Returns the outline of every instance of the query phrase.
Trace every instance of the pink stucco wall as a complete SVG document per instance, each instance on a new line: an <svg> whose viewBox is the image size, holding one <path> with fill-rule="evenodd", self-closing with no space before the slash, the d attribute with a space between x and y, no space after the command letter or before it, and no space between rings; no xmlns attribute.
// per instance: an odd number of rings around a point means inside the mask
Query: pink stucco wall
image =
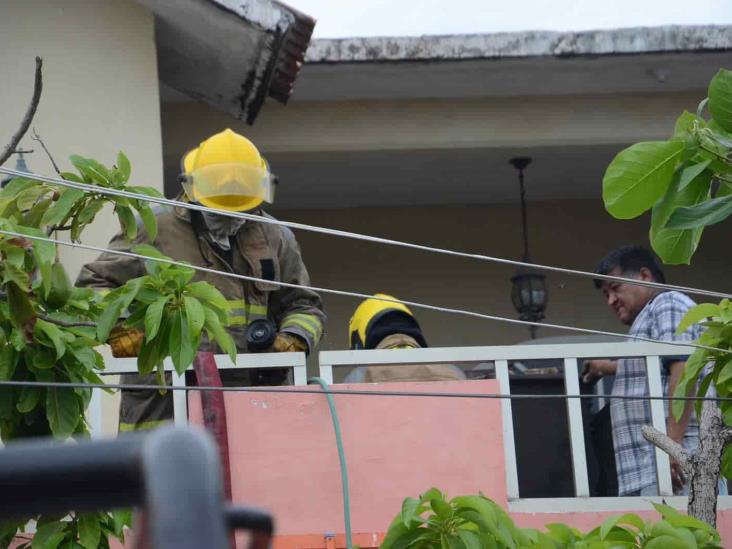
<svg viewBox="0 0 732 549"><path fill-rule="evenodd" d="M400 508L402 500L436 486L451 495L483 493L505 507L507 503L500 401L493 399L335 395L342 430L350 480L352 531L359 534L357 543L363 547L374 546ZM226 393L233 495L236 502L264 507L272 511L277 519L278 547L343 547L343 537L339 534L334 542L326 542L324 535L330 532L340 534L344 531L339 465L332 423L325 397L318 394L264 394ZM384 385L338 385L339 390L347 388L400 390L424 392L447 391L466 393L498 393L496 380L457 382L403 383ZM539 513L535 514L511 513L519 526L543 527L547 523L561 521L586 531L601 523L607 516L621 513L600 513L589 512L560 514ZM721 511L718 526L725 540L732 540L732 511ZM200 396L192 392L189 399L191 421L201 423Z"/></svg>
<svg viewBox="0 0 732 549"><path fill-rule="evenodd" d="M358 532L384 531L401 506L404 497L422 492L434 485L452 494L484 492L490 497L505 501L500 406L498 400L335 395L348 465L351 497L352 528ZM343 521L340 472L333 428L325 396L315 394L260 394L226 393L226 400L234 501L266 507L276 512L279 534L304 534L343 531ZM391 384L387 389L416 391L497 392L494 381L466 382ZM200 398L192 393L189 412L192 421L200 422Z"/></svg>

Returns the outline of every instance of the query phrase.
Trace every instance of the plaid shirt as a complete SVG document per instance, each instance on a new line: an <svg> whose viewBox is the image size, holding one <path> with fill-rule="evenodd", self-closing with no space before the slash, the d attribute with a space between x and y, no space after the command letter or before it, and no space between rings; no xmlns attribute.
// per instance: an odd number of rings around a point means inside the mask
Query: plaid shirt
<svg viewBox="0 0 732 549"><path fill-rule="evenodd" d="M650 400L611 400L611 411L619 495L628 495L656 483L656 468L654 446L643 438L641 427L646 424L651 424ZM676 328L685 314L695 303L684 294L675 291L661 292L644 307L631 326L630 335L669 341L693 341L702 333L702 327L697 323L680 335L675 335ZM619 359L612 395L649 396L644 358ZM687 449L694 449L698 444L698 426L693 414L683 440L683 446ZM667 367L670 362L685 360L687 356L663 357L661 375L664 395L668 394L669 371ZM666 402L666 415L669 415L669 403Z"/></svg>

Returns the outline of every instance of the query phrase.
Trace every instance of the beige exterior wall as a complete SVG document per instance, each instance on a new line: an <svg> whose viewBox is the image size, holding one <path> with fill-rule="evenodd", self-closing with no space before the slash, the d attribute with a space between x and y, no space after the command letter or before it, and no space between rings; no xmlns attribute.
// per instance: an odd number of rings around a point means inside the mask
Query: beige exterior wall
<svg viewBox="0 0 732 549"><path fill-rule="evenodd" d="M296 235L303 249L304 258L316 286L369 293L386 292L404 299L516 318L510 299L512 267L449 257L298 231ZM521 256L520 213L516 204L490 207L461 207L394 209L365 209L277 212L280 218L459 250L516 259ZM647 245L648 218L626 221L613 220L604 210L601 201L564 201L558 202L529 203L530 252L536 262L592 271L603 254L620 245L635 243ZM626 329L614 317L588 279L549 273L547 279L550 295L546 321L625 333ZM517 343L529 339L527 328L497 322L414 309L431 346L496 345ZM691 266L666 268L668 282L723 291L732 291L732 260L727 253L731 223L708 228ZM347 327L349 318L359 301L347 297L324 296L328 315L328 335L321 348L329 350L347 348ZM542 328L538 337L572 334Z"/></svg>
<svg viewBox="0 0 732 549"><path fill-rule="evenodd" d="M43 91L38 110L32 125L42 137L62 170L71 170L68 155L77 154L94 158L107 165L113 164L120 149L132 160L134 184L153 186L162 190L162 154L157 63L154 36L154 18L148 11L131 0L1 0L0 5L0 66L2 70L0 89L0 146L4 147L18 127L27 107L33 89L34 59L36 55L43 57ZM83 243L104 247L118 229L118 224L108 207L84 233ZM29 168L39 173L53 175L53 169L40 147L27 135L20 144L23 149L35 149L35 153L26 157ZM67 248L61 248L61 258L73 279L83 264L97 256L95 252ZM103 400L106 433L115 432L117 399L105 396ZM6 165L14 168L14 157Z"/></svg>
<svg viewBox="0 0 732 549"><path fill-rule="evenodd" d="M681 111L695 109L704 91L690 92L582 96L530 97L435 100L386 101L297 102L297 96L285 107L269 102L252 127L204 106L190 103L167 104L163 113L166 151L177 156L197 145L197 141L228 126L250 137L266 153L423 149L440 148L523 147L627 143L647 139L666 139L673 129L673 124Z"/></svg>
<svg viewBox="0 0 732 549"><path fill-rule="evenodd" d="M0 65L2 72L0 122L0 146L4 146L18 127L27 107L33 88L34 59L36 55L43 57L43 91L38 110L32 125L42 137L62 170L72 169L67 156L74 154L92 157L107 165L113 164L119 150L124 151L132 162L134 183L162 188L162 156L157 65L154 37L154 19L149 12L131 0L100 1L90 0L3 0L0 4ZM110 211L104 211L84 235L84 243L104 246L119 228ZM38 144L27 135L20 144L23 148L36 150L26 158L30 170L53 175L53 168ZM66 248L61 251L62 258L73 278L83 263L95 257L95 253ZM6 164L14 168L14 157Z"/></svg>

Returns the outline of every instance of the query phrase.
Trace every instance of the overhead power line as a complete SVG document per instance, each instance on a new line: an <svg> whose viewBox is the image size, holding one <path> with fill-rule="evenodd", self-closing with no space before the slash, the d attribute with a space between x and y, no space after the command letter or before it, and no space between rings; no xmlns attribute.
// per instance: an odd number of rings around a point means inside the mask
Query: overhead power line
<svg viewBox="0 0 732 549"><path fill-rule="evenodd" d="M78 243L62 241L48 237L35 236L12 231L0 230L0 234L15 237L52 243L60 245L129 257L146 261L152 261L184 267L203 272L234 278L251 282L262 282L277 285L283 287L309 290L321 293L364 299L371 299L374 295L357 292L310 286L271 280L194 265L171 259L145 256L131 251L116 250ZM558 324L534 322L486 314L463 309L444 307L411 301L380 297L380 301L398 304L403 304L417 308L484 319L525 326L534 326L597 335L609 336L626 340L630 339L639 341L684 347L692 347L727 354L732 354L732 350L702 345L690 342L678 341L664 341L646 337Z"/></svg>
<svg viewBox="0 0 732 549"><path fill-rule="evenodd" d="M696 288L601 274L549 265L532 263L423 245L409 242L367 235L295 222L285 221L250 213L225 211L211 208L197 204L159 197L153 197L133 192L68 181L60 178L25 172L0 166L0 173L32 179L59 186L110 196L130 198L172 207L179 207L194 211L213 213L221 216L242 219L328 235L417 250L444 255L559 273L595 279L619 282L650 287L665 290L674 290L692 294L718 298L732 299L732 294L710 290Z"/></svg>
<svg viewBox="0 0 732 549"><path fill-rule="evenodd" d="M671 396L649 396L578 394L571 395L563 394L551 394L547 395L486 393L398 391L380 390L339 389L306 389L299 386L257 387L234 386L230 387L210 386L185 386L109 383L48 382L12 380L14 381L0 381L0 387L32 387L81 389L149 390L153 391L168 390L175 391L232 392L274 394L322 394L326 392L335 395L451 398L496 399L525 400L545 399L554 400L581 399L648 400L661 400L704 401L727 402L732 401L732 397L692 396L677 397Z"/></svg>

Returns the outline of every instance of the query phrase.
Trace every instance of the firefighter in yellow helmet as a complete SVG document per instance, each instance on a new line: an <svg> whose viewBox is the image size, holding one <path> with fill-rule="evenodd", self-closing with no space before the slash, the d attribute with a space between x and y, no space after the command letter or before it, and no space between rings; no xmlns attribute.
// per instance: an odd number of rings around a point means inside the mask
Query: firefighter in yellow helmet
<svg viewBox="0 0 732 549"><path fill-rule="evenodd" d="M154 242L150 242L144 227L140 222L137 237L131 242L121 233L115 236L108 247L115 250L128 251L138 244L151 243L165 255L191 264L260 278L260 282L244 282L240 279L197 271L194 279L212 283L230 303L230 324L227 328L240 352L260 352L313 351L323 334L325 317L320 297L311 290L280 287L276 282L283 281L306 286L311 283L297 242L289 228L181 208L157 211L158 234ZM183 156L180 180L183 188L179 199L221 210L268 216L260 209L263 203L273 202L276 181L266 162L252 142L228 129L205 140L197 147ZM172 394L160 395L159 391L125 390L123 394L120 412L120 430L133 430L154 427L172 418ZM104 252L94 261L84 266L76 285L97 288L115 288L134 278L146 274L143 260ZM119 326L110 336L109 343L115 356L136 356L144 333ZM241 370L233 382L242 385L275 385L289 382L287 369ZM124 382L154 384L155 376L127 375ZM205 341L200 350L218 350Z"/></svg>
<svg viewBox="0 0 732 549"><path fill-rule="evenodd" d="M375 294L372 298L366 299L358 306L349 322L350 349L409 349L427 347L427 343L417 321L408 307L391 296L384 294ZM391 365L362 367L356 368L344 379L344 383L362 383L379 382L463 380L467 378L462 370L453 365L443 364L397 364Z"/></svg>

